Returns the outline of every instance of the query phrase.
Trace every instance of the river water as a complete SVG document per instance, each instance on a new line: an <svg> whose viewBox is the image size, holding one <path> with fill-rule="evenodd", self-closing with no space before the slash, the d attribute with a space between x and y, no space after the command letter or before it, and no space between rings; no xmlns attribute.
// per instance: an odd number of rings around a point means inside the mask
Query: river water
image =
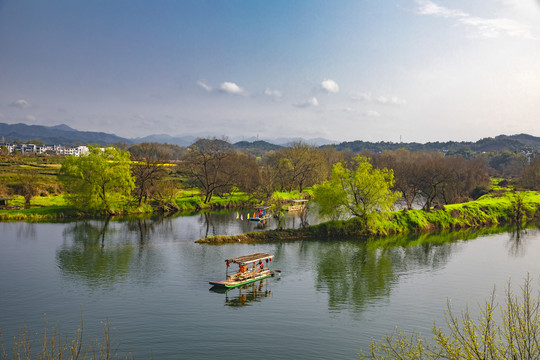
<svg viewBox="0 0 540 360"><path fill-rule="evenodd" d="M236 213L223 212L218 214L200 214L170 218L77 221L64 223L0 223L0 325L8 348L17 330L25 325L37 333L42 330L45 315L50 326L59 323L63 333L70 334L80 326L82 312L86 334L98 339L102 334L102 323L108 319L113 330L113 340L120 341L120 354L134 351L138 359L227 359L246 357L265 359L351 359L374 338L379 338L397 327L405 331L419 331L428 336L435 320L441 327L448 298L459 311L468 303L474 313L477 303L488 297L495 284L501 293L510 278L516 287L529 272L536 285L540 274L540 230L529 229L519 234L500 230L443 234L418 237L403 237L368 244L359 240L290 242L259 245L238 244L215 246L194 244L195 240L206 235L252 231L253 223L236 219ZM282 271L281 276L225 293L213 291L207 282L211 280L222 280L225 275L224 259L256 252L267 252L275 255L273 267ZM297 227L300 219L288 218L288 225Z"/></svg>

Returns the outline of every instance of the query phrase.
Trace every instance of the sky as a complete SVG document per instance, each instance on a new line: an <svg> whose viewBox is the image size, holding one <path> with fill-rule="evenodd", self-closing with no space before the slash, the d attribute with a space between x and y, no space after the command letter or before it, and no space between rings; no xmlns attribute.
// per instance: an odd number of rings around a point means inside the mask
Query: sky
<svg viewBox="0 0 540 360"><path fill-rule="evenodd" d="M324 138L339 142L356 140L397 142L474 141L487 137L525 133L540 137L540 0L231 0L0 0L0 122L47 126L65 124L82 131L101 131L129 138L158 134L227 137L231 139Z"/></svg>

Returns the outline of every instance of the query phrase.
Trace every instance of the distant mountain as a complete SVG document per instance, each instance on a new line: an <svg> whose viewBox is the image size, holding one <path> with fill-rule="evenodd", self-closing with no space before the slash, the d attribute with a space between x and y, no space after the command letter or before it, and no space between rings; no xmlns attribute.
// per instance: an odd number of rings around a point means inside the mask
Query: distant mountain
<svg viewBox="0 0 540 360"><path fill-rule="evenodd" d="M184 147L190 146L192 144L198 139L194 136L181 136L181 137L164 134L160 134L158 135L152 135L140 138L131 139L132 142L136 143L151 142L164 143L176 145Z"/></svg>
<svg viewBox="0 0 540 360"><path fill-rule="evenodd" d="M536 137L531 135L525 134L520 134L518 135L510 135L512 136L502 135L498 136L494 139L510 139L518 141L525 144L537 147L540 147L540 137Z"/></svg>
<svg viewBox="0 0 540 360"><path fill-rule="evenodd" d="M283 146L273 144L266 141L260 140L251 142L245 141L241 141L233 144L233 147L237 149L259 149L265 151L275 150L279 150Z"/></svg>
<svg viewBox="0 0 540 360"><path fill-rule="evenodd" d="M323 138L314 138L310 139L296 138L277 138L275 139L267 139L268 142L279 145L285 146L289 146L296 142L300 142L305 143L312 146L320 146L336 144L339 142Z"/></svg>
<svg viewBox="0 0 540 360"><path fill-rule="evenodd" d="M367 142L359 140L350 142L343 142L338 144L330 140L320 138L307 140L298 138L281 138L273 140L260 140L256 138L235 142L232 146L238 149L246 149L249 153L259 156L270 150L278 150L283 146L287 146L298 140L313 146L322 146L331 144L338 150L350 150L354 152L370 151L375 152L381 152L387 150L397 150L403 148L412 151L435 151L449 153L486 152L495 151L528 152L540 152L540 138L526 134L500 135L494 138L486 138L473 142L431 142L423 144L417 143ZM19 141L28 142L32 140L38 140L46 144L74 145L78 143L83 144L92 144L105 145L119 143L125 143L130 144L134 143L151 142L166 143L186 147L196 142L198 138L194 136L173 136L165 134L155 135L132 139L123 138L112 134L101 132L79 131L64 124L53 126L48 126L0 123L0 141L12 142Z"/></svg>
<svg viewBox="0 0 540 360"><path fill-rule="evenodd" d="M423 144L417 143L403 143L381 142L374 143L361 141L343 142L334 146L338 151L349 150L356 152L369 151L378 153L387 150L391 150L406 149L410 151L429 151L451 153L465 153L469 151L476 152L506 151L515 152L540 152L540 138L525 134L508 136L502 135L492 138L486 138L473 142L456 142L452 141L446 142L431 142Z"/></svg>
<svg viewBox="0 0 540 360"><path fill-rule="evenodd" d="M19 141L26 142L34 140L38 140L46 144L51 144L74 145L78 143L85 144L107 145L122 142L131 143L130 140L111 134L100 132L79 131L71 128L65 124L54 126L26 125L21 123L17 124L12 124L0 123L0 138L7 142L12 142Z"/></svg>
<svg viewBox="0 0 540 360"><path fill-rule="evenodd" d="M61 124L59 125L51 126L52 129L67 131L79 131L72 128L65 124Z"/></svg>

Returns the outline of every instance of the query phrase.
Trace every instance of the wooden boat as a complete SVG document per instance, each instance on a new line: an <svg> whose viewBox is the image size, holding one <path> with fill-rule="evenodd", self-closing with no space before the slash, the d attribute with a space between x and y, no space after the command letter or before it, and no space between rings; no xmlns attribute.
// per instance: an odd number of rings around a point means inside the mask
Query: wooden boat
<svg viewBox="0 0 540 360"><path fill-rule="evenodd" d="M270 206L259 206L261 207L256 207L255 210L256 210L252 217L249 220L252 222L264 222L272 217L269 212Z"/></svg>
<svg viewBox="0 0 540 360"><path fill-rule="evenodd" d="M224 260L227 266L226 271L226 280L223 281L209 282L210 285L227 288L233 288L241 285L248 284L263 279L274 276L274 271L270 270L270 265L274 255L263 253L257 253L228 259ZM235 264L239 266L238 271L229 275L229 268L231 264Z"/></svg>

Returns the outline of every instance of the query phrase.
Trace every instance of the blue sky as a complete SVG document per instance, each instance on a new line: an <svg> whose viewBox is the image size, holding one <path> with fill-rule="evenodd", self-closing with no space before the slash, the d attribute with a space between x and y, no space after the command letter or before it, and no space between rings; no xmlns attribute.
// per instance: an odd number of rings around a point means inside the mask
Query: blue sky
<svg viewBox="0 0 540 360"><path fill-rule="evenodd" d="M528 133L539 137L540 111L540 0L379 0L324 1L308 0L245 1L211 0L176 1L122 0L0 0L0 122L46 125L66 124L80 130L111 132L123 137L140 137L152 134L209 136L239 138L322 137L338 141L472 141L501 134Z"/></svg>

